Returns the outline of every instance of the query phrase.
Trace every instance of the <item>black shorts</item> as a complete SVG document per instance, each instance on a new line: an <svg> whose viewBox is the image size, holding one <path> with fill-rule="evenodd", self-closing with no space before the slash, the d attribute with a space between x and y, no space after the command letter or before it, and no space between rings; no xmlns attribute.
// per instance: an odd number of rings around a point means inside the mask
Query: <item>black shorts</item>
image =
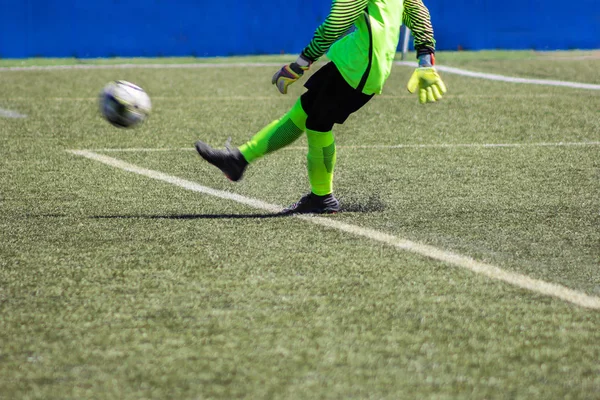
<svg viewBox="0 0 600 400"><path fill-rule="evenodd" d="M333 62L329 62L310 77L304 86L309 90L301 96L302 107L308 116L306 124L307 129L322 132L326 132L332 129L334 124L341 124L345 122L349 115L363 107L374 95L367 95L351 87L342 76Z"/></svg>

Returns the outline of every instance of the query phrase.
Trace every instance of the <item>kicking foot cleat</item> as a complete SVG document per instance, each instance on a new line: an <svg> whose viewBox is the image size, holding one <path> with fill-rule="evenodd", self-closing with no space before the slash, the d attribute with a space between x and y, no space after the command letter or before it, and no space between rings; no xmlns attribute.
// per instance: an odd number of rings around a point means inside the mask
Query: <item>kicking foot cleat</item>
<svg viewBox="0 0 600 400"><path fill-rule="evenodd" d="M195 147L199 155L205 160L221 170L230 181L239 181L243 175L248 163L239 150L235 148L232 149L228 147L224 150L219 150L211 148L209 145L201 141L196 141Z"/></svg>
<svg viewBox="0 0 600 400"><path fill-rule="evenodd" d="M331 194L323 196L319 196L311 193L305 195L297 202L281 211L281 215L304 214L332 214L338 212L340 209L340 202Z"/></svg>

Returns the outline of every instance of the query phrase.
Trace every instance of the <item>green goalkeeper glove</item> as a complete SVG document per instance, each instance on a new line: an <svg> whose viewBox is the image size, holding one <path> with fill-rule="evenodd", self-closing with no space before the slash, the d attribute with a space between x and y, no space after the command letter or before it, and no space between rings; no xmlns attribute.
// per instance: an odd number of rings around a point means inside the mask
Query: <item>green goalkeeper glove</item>
<svg viewBox="0 0 600 400"><path fill-rule="evenodd" d="M306 58L301 54L296 61L290 64L284 66L273 76L272 80L272 84L276 85L281 94L287 94L288 86L295 82L303 76L304 72L310 68L312 61Z"/></svg>
<svg viewBox="0 0 600 400"><path fill-rule="evenodd" d="M419 92L419 101L423 104L430 102L435 102L441 99L443 94L446 93L447 89L444 83L434 67L435 59L433 54L427 54L419 57L419 66L412 75L408 83L407 88L410 93L414 93L418 88Z"/></svg>

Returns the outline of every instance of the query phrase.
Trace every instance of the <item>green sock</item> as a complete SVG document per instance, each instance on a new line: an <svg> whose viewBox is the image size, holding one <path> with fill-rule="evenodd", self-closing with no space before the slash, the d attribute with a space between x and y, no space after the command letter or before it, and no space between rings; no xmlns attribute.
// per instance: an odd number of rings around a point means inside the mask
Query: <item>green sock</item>
<svg viewBox="0 0 600 400"><path fill-rule="evenodd" d="M336 160L336 153L334 136L331 131L327 132L320 132L307 130L308 148L307 160L308 174L311 187L313 193L320 196L326 195L333 192L333 173Z"/></svg>
<svg viewBox="0 0 600 400"><path fill-rule="evenodd" d="M305 129L307 115L302 108L300 98L292 108L292 109L279 120L273 122L254 135L250 140L239 148L240 152L249 163L269 153L289 145L301 136Z"/></svg>

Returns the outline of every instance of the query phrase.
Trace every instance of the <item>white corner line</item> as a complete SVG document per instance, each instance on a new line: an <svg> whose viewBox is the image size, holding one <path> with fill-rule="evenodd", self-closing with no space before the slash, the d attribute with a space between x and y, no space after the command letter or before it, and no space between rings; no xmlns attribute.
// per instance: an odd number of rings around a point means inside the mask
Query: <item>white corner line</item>
<svg viewBox="0 0 600 400"><path fill-rule="evenodd" d="M5 118L18 119L27 118L27 115L19 113L18 112L6 109L0 108L0 117Z"/></svg>
<svg viewBox="0 0 600 400"><path fill-rule="evenodd" d="M556 80L535 79L511 77L502 75L470 71L458 68L446 66L436 65L436 69L445 73L454 74L468 77L512 83L528 84L550 86L565 87L578 89L595 90L600 90L600 85ZM394 65L404 66L417 67L417 64L413 62L399 61Z"/></svg>
<svg viewBox="0 0 600 400"><path fill-rule="evenodd" d="M523 289L542 295L554 297L585 308L600 310L600 299L560 285L540 280L521 274L504 270L489 264L477 261L469 257L423 244L401 238L372 229L358 226L342 222L335 219L314 216L300 215L295 218L318 225L377 241L402 250L410 252L457 267L466 269L494 280L502 281ZM168 183L192 191L205 194L223 199L230 200L258 209L275 213L281 210L280 206L225 191L215 189L157 171L143 168L109 156L98 154L88 150L66 150L72 154L83 157L126 171Z"/></svg>
<svg viewBox="0 0 600 400"><path fill-rule="evenodd" d="M0 72L21 71L54 71L77 70L116 69L199 69L232 68L273 67L278 67L283 64L279 62L264 62L250 63L236 62L228 63L201 63L179 64L144 63L136 64L115 64L93 65L87 64L43 66L13 67L0 67ZM437 69L442 72L470 77L503 82L565 87L578 89L595 90L600 90L600 85L556 80L533 79L510 77L502 75L469 71L458 68L440 65L436 65ZM402 61L395 61L393 65L402 66L415 67L418 65L414 62Z"/></svg>

